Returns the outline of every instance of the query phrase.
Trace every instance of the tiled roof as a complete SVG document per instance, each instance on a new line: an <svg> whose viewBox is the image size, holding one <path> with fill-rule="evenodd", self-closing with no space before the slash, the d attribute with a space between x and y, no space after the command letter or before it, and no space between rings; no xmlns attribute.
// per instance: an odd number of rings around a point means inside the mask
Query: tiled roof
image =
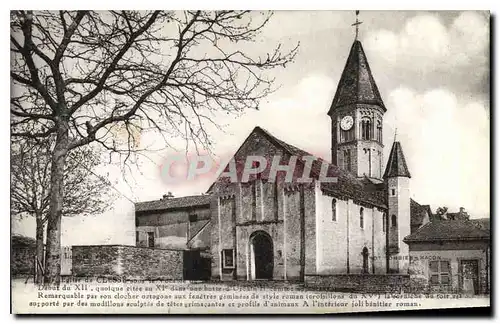
<svg viewBox="0 0 500 324"><path fill-rule="evenodd" d="M490 229L490 218L481 218L479 219L471 219L470 221L474 222L480 226L480 228L481 228L488 231L489 233Z"/></svg>
<svg viewBox="0 0 500 324"><path fill-rule="evenodd" d="M391 177L406 177L410 178L411 176L407 166L401 145L399 142L395 141L392 147L384 174L384 179Z"/></svg>
<svg viewBox="0 0 500 324"><path fill-rule="evenodd" d="M456 219L454 220L463 219L469 219L469 217L468 213L464 212L457 212L453 213L449 212L445 214L448 219Z"/></svg>
<svg viewBox="0 0 500 324"><path fill-rule="evenodd" d="M430 218L431 223L432 221L436 221L445 220L446 218L442 215L435 213L437 214L432 214L431 213Z"/></svg>
<svg viewBox="0 0 500 324"><path fill-rule="evenodd" d="M468 220L442 220L440 221L430 222L420 228L416 232L405 237L404 242L424 242L447 241L474 240L489 240L490 232L482 228L475 222Z"/></svg>
<svg viewBox="0 0 500 324"><path fill-rule="evenodd" d="M311 175L313 178L318 179L321 169L321 165L324 163L328 163L327 176L336 176L338 181L336 183L332 182L325 182L321 183L321 189L332 194L368 203L379 207L386 208L385 194L384 191L375 189L378 188L372 184L368 184L357 178L352 174L342 169L337 166L318 157L316 157L311 169ZM291 155L294 155L299 157L304 156L313 156L313 155L301 149L287 143L277 138L269 132L257 126L253 131L260 131L272 142L277 146L282 148Z"/></svg>
<svg viewBox="0 0 500 324"><path fill-rule="evenodd" d="M386 110L379 91L374 79L361 43L360 41L356 40L352 46L338 85L329 113L330 114L335 108L351 104L375 104L381 107L384 111Z"/></svg>
<svg viewBox="0 0 500 324"><path fill-rule="evenodd" d="M193 196L187 196L183 197L173 198L160 199L152 201L139 202L135 204L135 208L136 212L158 211L162 211L172 209L178 209L192 207L209 205L211 200L211 195L195 195Z"/></svg>

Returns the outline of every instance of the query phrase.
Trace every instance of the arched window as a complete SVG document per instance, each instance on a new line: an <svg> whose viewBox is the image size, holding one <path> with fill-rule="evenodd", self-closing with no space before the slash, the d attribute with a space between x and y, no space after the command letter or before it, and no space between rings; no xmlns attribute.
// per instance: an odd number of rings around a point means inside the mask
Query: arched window
<svg viewBox="0 0 500 324"><path fill-rule="evenodd" d="M397 220L396 215L392 215L392 227L396 227L397 225Z"/></svg>
<svg viewBox="0 0 500 324"><path fill-rule="evenodd" d="M363 118L361 122L361 138L364 140L369 140L372 138L371 133L371 120L368 118Z"/></svg>
<svg viewBox="0 0 500 324"><path fill-rule="evenodd" d="M379 119L377 122L377 139L381 144L382 142L382 123Z"/></svg>
<svg viewBox="0 0 500 324"><path fill-rule="evenodd" d="M348 142L354 140L354 127L350 128L352 129L346 130L340 130L341 140L340 142Z"/></svg>
<svg viewBox="0 0 500 324"><path fill-rule="evenodd" d="M363 228L364 228L364 209L362 206L360 209L360 227Z"/></svg>
<svg viewBox="0 0 500 324"><path fill-rule="evenodd" d="M336 221L336 199L332 199L332 221Z"/></svg>
<svg viewBox="0 0 500 324"><path fill-rule="evenodd" d="M369 253L367 248L365 246L362 251L363 263L363 273L368 273L368 261Z"/></svg>
<svg viewBox="0 0 500 324"><path fill-rule="evenodd" d="M257 191L258 189L254 180L253 182L252 180L250 190L251 188L251 194L252 212L252 220L256 220L257 201Z"/></svg>
<svg viewBox="0 0 500 324"><path fill-rule="evenodd" d="M350 150L345 150L344 153L344 169L348 171L351 171L351 159Z"/></svg>
<svg viewBox="0 0 500 324"><path fill-rule="evenodd" d="M256 169L260 168L260 162L258 161L252 161L252 169ZM261 172L260 172L256 174L256 179L261 179Z"/></svg>
<svg viewBox="0 0 500 324"><path fill-rule="evenodd" d="M382 228L383 226L383 232L386 232L387 220L387 215L385 212L383 215L383 223Z"/></svg>

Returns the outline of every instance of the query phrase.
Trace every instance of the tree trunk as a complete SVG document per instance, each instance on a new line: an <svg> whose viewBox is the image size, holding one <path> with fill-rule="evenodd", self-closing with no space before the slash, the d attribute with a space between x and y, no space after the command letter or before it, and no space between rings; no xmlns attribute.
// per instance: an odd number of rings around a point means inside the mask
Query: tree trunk
<svg viewBox="0 0 500 324"><path fill-rule="evenodd" d="M59 120L56 142L52 155L51 176L50 204L47 227L47 240L45 266L45 285L59 285L60 281L61 265L61 221L64 195L63 190L63 177L66 157L68 152L68 125L67 121Z"/></svg>
<svg viewBox="0 0 500 324"><path fill-rule="evenodd" d="M35 271L37 280L36 284L43 284L43 275L39 265L44 265L44 231L43 216L41 212L37 212L36 215L36 251L37 263L35 266Z"/></svg>

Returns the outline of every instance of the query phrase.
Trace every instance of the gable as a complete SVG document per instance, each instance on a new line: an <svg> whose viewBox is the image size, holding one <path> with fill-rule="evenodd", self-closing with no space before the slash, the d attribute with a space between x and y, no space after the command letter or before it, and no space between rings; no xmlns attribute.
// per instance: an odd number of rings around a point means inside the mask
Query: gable
<svg viewBox="0 0 500 324"><path fill-rule="evenodd" d="M430 206L428 205L420 205L419 203L412 199L410 199L410 213L411 227L411 231L412 233L421 227L429 222L430 222L430 216L431 218L430 211L431 213Z"/></svg>
<svg viewBox="0 0 500 324"><path fill-rule="evenodd" d="M298 156L293 179L299 178L303 176L305 163L302 159L302 157L314 155L278 139L267 131L257 126L238 149L234 156L238 177L240 180L247 156L252 155L264 156L267 162L267 167L260 176L263 179L267 179L274 155L282 156L280 164L287 165L291 156ZM352 174L316 156L310 171L309 176L317 181L320 177L322 166L326 164L326 173L328 177L337 177L338 182L321 182L321 189L340 198L348 198L386 209L385 193L377 187L372 185L368 186L358 179ZM210 193L216 183L224 184L227 187L228 178L219 176L209 189ZM248 178L251 182L255 176ZM224 171L228 170L227 164Z"/></svg>

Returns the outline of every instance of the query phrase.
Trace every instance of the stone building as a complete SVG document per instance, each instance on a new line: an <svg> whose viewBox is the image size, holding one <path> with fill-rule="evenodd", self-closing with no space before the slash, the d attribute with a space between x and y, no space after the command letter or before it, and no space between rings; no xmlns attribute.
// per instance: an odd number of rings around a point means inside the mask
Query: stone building
<svg viewBox="0 0 500 324"><path fill-rule="evenodd" d="M230 164L209 189L206 195L191 197L171 198L136 204L137 244L143 246L189 248L193 233L189 216L193 213L207 224L194 226L202 229L204 246L211 248L211 278L223 280L255 280L262 279L314 281L317 276L365 274L407 274L409 266L409 248L403 239L430 221L431 214L429 206L419 204L410 198L410 175L400 142L394 141L386 166L383 165L383 127L384 115L387 110L379 92L360 41L355 40L352 46L331 106L327 113L331 121L331 142L332 148L331 163L315 157L308 175L310 183L295 181L307 168L305 157L312 157L309 153L279 139L260 127L256 126L234 155L235 165L244 165L250 156L258 156L269 162L277 156L280 165L289 166L294 157L298 157L291 182L286 177L285 166L275 177L270 177L270 162L263 171L243 179L239 176L237 181L229 181L224 175ZM336 182L323 181L323 170L330 177L338 178ZM251 167L259 168L259 162Z"/></svg>
<svg viewBox="0 0 500 324"><path fill-rule="evenodd" d="M328 115L331 119L332 164L328 163L328 173L338 178L338 182L323 182L313 166L311 173L312 182L308 184L289 183L278 177L277 181L267 181L266 171L245 183L227 183L219 180L211 187L216 213L212 213L212 276L217 278L250 280L259 279L307 280L310 276L342 274L368 274L407 273L409 262L409 249L402 239L429 220L428 209L411 200L409 182L410 176L400 142L394 142L385 169L383 165L383 120L386 110L368 63L361 43L357 39L352 46ZM311 156L307 152L280 140L257 126L235 154L235 161L242 160L248 156L264 156L269 160L274 156L280 156L285 163L293 156ZM317 157L318 164L327 163Z"/></svg>
<svg viewBox="0 0 500 324"><path fill-rule="evenodd" d="M186 251L202 248L209 252L211 278L217 280L282 280L306 282L312 286L387 291L388 287L399 289L409 283L409 274L417 280L410 283L423 283L426 289L470 291L477 293L487 292L489 285L489 226L487 220L472 221L464 210L445 216L432 213L429 205L422 205L411 198L410 175L401 144L394 140L386 165L383 156L383 136L384 115L387 110L379 92L360 41L355 40L350 51L333 100L327 114L331 120L331 143L331 163L313 156L306 151L281 140L262 128L256 126L235 153L231 161L204 195L178 198L168 198L136 204L137 245L158 248L180 248ZM192 266L184 257L184 269ZM232 179L231 171L237 175Z"/></svg>
<svg viewBox="0 0 500 324"><path fill-rule="evenodd" d="M211 216L210 208L211 196L207 195L179 197L175 198L164 195L163 198L158 200L138 203L135 205L136 219L136 246L156 248L197 249L206 250L210 248L210 228L209 224Z"/></svg>
<svg viewBox="0 0 500 324"><path fill-rule="evenodd" d="M489 218L472 220L464 219L445 219L430 222L405 238L404 242L409 246L411 261L411 273L414 278L420 280L424 285L432 290L456 292L463 292L473 294L483 294L489 292L490 272L490 235Z"/></svg>

